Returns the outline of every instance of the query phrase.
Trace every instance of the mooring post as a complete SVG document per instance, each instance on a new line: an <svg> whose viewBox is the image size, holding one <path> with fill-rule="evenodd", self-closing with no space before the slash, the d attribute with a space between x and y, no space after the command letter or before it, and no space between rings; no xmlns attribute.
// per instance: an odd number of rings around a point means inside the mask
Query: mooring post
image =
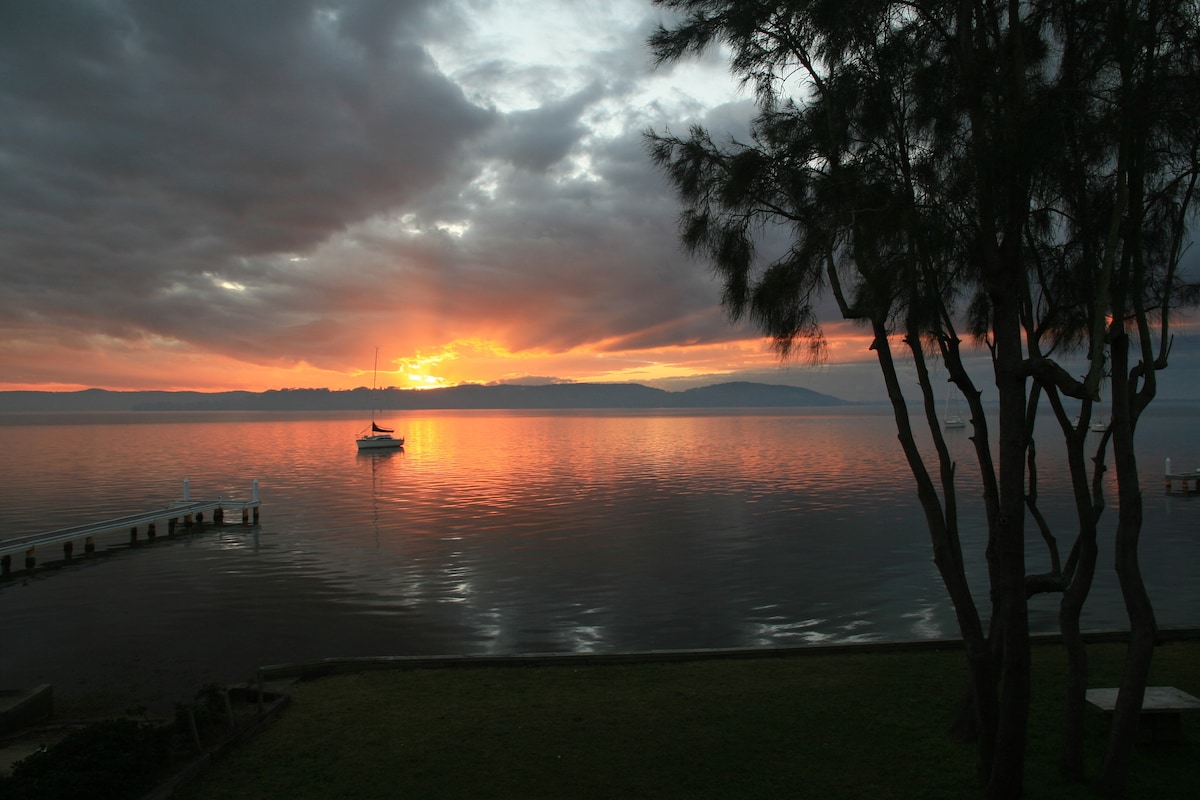
<svg viewBox="0 0 1200 800"><path fill-rule="evenodd" d="M168 519L168 535L173 537L177 524L177 518L173 517Z"/></svg>
<svg viewBox="0 0 1200 800"><path fill-rule="evenodd" d="M84 549L86 554L90 555L95 552L95 545L93 536L87 536L85 539Z"/></svg>
<svg viewBox="0 0 1200 800"><path fill-rule="evenodd" d="M35 547L31 547L26 551L25 558L25 567L27 571L31 571L36 567Z"/></svg>
<svg viewBox="0 0 1200 800"><path fill-rule="evenodd" d="M184 528L191 528L193 524L193 514L187 514L184 518Z"/></svg>
<svg viewBox="0 0 1200 800"><path fill-rule="evenodd" d="M130 544L136 544L138 539L137 527L133 525L130 529Z"/></svg>
<svg viewBox="0 0 1200 800"><path fill-rule="evenodd" d="M1165 478L1165 489L1167 494L1170 494L1171 484L1171 460L1168 456L1165 460L1165 468L1164 472Z"/></svg>
<svg viewBox="0 0 1200 800"><path fill-rule="evenodd" d="M213 516L213 520L214 524L219 525L223 525L223 508L219 507L214 510Z"/></svg>
<svg viewBox="0 0 1200 800"><path fill-rule="evenodd" d="M257 478L253 480L252 487L252 500L254 504L253 511L253 523L258 526L259 523L259 518L260 514L259 509L260 498L259 493L259 481Z"/></svg>
<svg viewBox="0 0 1200 800"><path fill-rule="evenodd" d="M147 535L150 540L154 540L156 537L156 522L150 522L147 527Z"/></svg>
<svg viewBox="0 0 1200 800"><path fill-rule="evenodd" d="M72 559L73 551L73 542L68 540L63 545L64 556L64 560L69 561Z"/></svg>
<svg viewBox="0 0 1200 800"><path fill-rule="evenodd" d="M242 511L242 525L249 525L249 509L247 506L243 506Z"/></svg>

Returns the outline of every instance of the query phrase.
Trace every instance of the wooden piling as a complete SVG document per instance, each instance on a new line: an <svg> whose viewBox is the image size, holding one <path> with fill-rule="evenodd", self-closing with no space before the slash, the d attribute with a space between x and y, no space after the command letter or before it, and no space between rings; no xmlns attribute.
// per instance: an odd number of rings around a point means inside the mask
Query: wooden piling
<svg viewBox="0 0 1200 800"><path fill-rule="evenodd" d="M69 561L72 559L73 551L73 547L74 543L71 541L65 541L63 545L64 560Z"/></svg>
<svg viewBox="0 0 1200 800"><path fill-rule="evenodd" d="M85 539L84 549L86 554L90 555L95 552L95 544L93 536L87 536Z"/></svg>
<svg viewBox="0 0 1200 800"><path fill-rule="evenodd" d="M11 556L8 554L4 554L0 559L0 577L8 577L11 573Z"/></svg>
<svg viewBox="0 0 1200 800"><path fill-rule="evenodd" d="M150 522L147 527L147 535L150 540L154 540L156 537L156 522Z"/></svg>
<svg viewBox="0 0 1200 800"><path fill-rule="evenodd" d="M26 571L32 571L36 566L35 547L30 547L25 554L25 567Z"/></svg>

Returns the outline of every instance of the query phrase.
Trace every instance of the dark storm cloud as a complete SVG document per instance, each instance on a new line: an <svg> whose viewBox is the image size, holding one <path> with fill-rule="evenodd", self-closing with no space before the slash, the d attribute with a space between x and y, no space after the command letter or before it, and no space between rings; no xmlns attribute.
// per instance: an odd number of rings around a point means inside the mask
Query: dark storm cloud
<svg viewBox="0 0 1200 800"><path fill-rule="evenodd" d="M457 86L434 70L429 57L411 36L421 28L423 3L153 2L6 3L0 23L0 214L4 218L0 262L10 313L44 292L62 293L66 310L114 293L110 288L136 281L140 295L171 289L208 290L197 275L205 269L252 280L242 259L260 254L304 251L357 220L409 200L454 170L461 145L490 126L495 115L468 103Z"/></svg>
<svg viewBox="0 0 1200 800"><path fill-rule="evenodd" d="M709 111L672 82L673 70L653 72L644 48L651 10L631 5L646 18L613 23L604 4L539 5L555 13L594 15L612 26L564 56L480 45L480 30L501 46L507 29L492 30L465 15L506 6L386 0L285 0L202 2L147 0L80 1L0 5L0 338L29 350L18 368L37 381L49 373L33 349L50 340L128 353L179 348L231 357L234 363L285 366L301 362L337 372L351 369L365 335L386 335L417 349L487 336L511 352L618 351L738 338L718 308L719 290L705 267L683 256L676 241L677 202L646 156L641 130L686 124L690 114L722 131L741 132L754 110L748 100ZM648 99L650 82L666 83L670 100Z"/></svg>
<svg viewBox="0 0 1200 800"><path fill-rule="evenodd" d="M540 172L559 162L589 132L581 117L587 108L606 94L597 83L561 101L548 103L536 109L514 112L508 115L507 124L495 143L497 154L519 167Z"/></svg>
<svg viewBox="0 0 1200 800"><path fill-rule="evenodd" d="M636 128L588 149L587 175L543 175L515 169L501 181L497 196L474 213L470 233L453 246L454 255L418 284L441 287L440 299L455 305L455 317L495 317L497 301L503 302L507 341L513 349L546 348L563 350L616 338L645 347L681 344L665 321L688 318L692 327L701 310L710 327L706 334L691 329L689 340L736 338L717 306L719 291L705 268L682 255L675 236L678 208L668 187L649 166L640 134ZM473 292L454 291L463 279L471 282Z"/></svg>

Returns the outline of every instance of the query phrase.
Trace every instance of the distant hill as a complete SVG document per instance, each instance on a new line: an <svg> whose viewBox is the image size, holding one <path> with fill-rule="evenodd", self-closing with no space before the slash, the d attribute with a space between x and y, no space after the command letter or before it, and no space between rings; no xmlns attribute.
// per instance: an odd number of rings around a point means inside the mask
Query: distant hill
<svg viewBox="0 0 1200 800"><path fill-rule="evenodd" d="M847 401L794 386L760 384L747 382L729 382L675 393L678 407L777 407L841 405Z"/></svg>
<svg viewBox="0 0 1200 800"><path fill-rule="evenodd" d="M262 392L172 392L150 391L116 392L94 389L75 392L0 392L0 412L171 411L349 411L373 408L389 410L449 409L694 408L740 408L835 406L847 404L843 399L797 387L740 382L732 382L672 393L638 384L467 385L427 390L382 389L376 392L363 388L351 390L291 389Z"/></svg>

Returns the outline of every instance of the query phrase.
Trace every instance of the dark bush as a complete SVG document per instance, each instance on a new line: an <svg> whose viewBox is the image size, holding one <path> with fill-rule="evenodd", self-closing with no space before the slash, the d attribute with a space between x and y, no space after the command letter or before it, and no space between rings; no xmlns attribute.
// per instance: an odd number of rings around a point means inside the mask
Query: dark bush
<svg viewBox="0 0 1200 800"><path fill-rule="evenodd" d="M93 800L120 800L139 797L153 788L171 754L171 739L168 731L144 722L120 719L102 721L72 733L55 745L31 755L13 765L11 777L0 779L0 795L7 800L77 800L84 797Z"/></svg>

